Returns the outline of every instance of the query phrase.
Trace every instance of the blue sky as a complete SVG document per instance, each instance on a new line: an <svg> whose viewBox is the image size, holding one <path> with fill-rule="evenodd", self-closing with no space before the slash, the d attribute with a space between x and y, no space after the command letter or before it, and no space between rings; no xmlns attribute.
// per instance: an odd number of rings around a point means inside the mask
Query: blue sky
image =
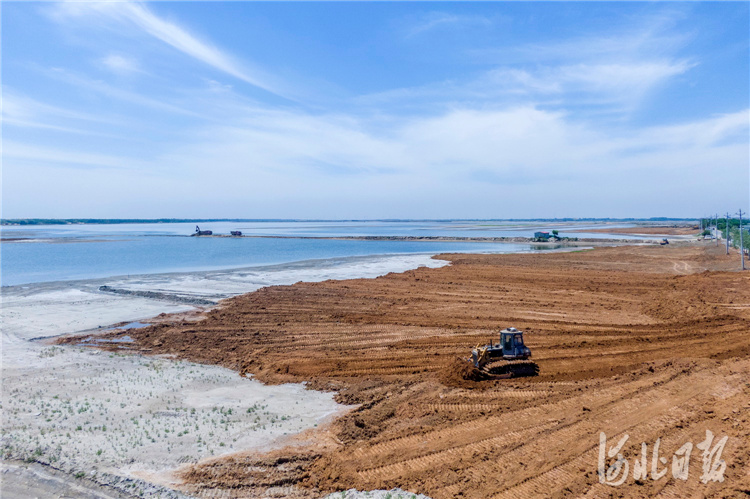
<svg viewBox="0 0 750 499"><path fill-rule="evenodd" d="M574 2L385 3L239 2L4 2L2 6L3 217L199 217L370 219L374 218L699 217L747 206L750 195L749 11L747 2L706 3Z"/></svg>

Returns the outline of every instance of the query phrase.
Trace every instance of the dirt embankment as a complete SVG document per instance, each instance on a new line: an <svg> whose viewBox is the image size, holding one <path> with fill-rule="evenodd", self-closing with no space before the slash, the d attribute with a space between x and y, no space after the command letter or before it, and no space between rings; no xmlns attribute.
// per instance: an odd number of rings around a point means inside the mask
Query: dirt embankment
<svg viewBox="0 0 750 499"><path fill-rule="evenodd" d="M472 497L686 497L701 493L713 497L745 497L750 489L750 273L733 272L738 263L711 244L690 246L616 247L569 253L498 255L444 255L453 265L437 269L422 269L370 279L307 283L267 288L225 301L202 321L166 323L127 332L141 351L227 366L269 383L309 381L312 388L336 390L341 402L362 404L326 430L326 445L296 446L269 456L236 456L195 466L185 474L185 490L202 495L223 487L229 496L260 496L282 485L287 495L305 497L324 491L399 487L436 498ZM511 325L523 330L541 372L537 377L485 381L462 375L459 385L446 378L446 370L475 345L495 338L498 330ZM727 464L724 482L701 483L701 452L693 450L688 481L671 478L634 480L631 469L645 441L650 455L657 438L667 459L684 443L704 441L706 430L729 438L722 456ZM599 432L607 433L610 448L626 433L631 437L623 451L632 473L620 487L598 483Z"/></svg>

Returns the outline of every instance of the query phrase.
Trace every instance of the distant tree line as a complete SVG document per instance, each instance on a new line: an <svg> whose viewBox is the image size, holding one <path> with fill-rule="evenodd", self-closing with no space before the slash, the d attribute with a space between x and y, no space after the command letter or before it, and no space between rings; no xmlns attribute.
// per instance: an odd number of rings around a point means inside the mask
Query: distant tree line
<svg viewBox="0 0 750 499"><path fill-rule="evenodd" d="M4 219L0 220L0 225L14 225L18 226L33 225L61 225L84 224L125 224L148 223L195 223L218 222L240 222L246 220L234 219L175 219L171 218L151 219L50 219L33 218L29 219Z"/></svg>
<svg viewBox="0 0 750 499"><path fill-rule="evenodd" d="M724 217L717 220L709 218L705 218L701 219L702 227L707 227L702 234L711 236L715 224L722 237L726 237L727 220ZM735 248L739 248L740 242L739 224L740 222L739 218L729 218L729 233L730 245ZM743 227L742 242L745 249L750 248L750 220L745 220L743 216Z"/></svg>
<svg viewBox="0 0 750 499"><path fill-rule="evenodd" d="M720 231L725 231L727 222L725 218L719 218L717 222L714 218L702 218L701 221L701 226L705 228L706 227L713 227L715 224ZM730 233L732 228L739 228L739 218L730 218L729 221ZM750 226L750 224L748 220L743 219L743 228Z"/></svg>
<svg viewBox="0 0 750 499"><path fill-rule="evenodd" d="M730 227L730 245L735 248L739 248L740 242L739 226L734 228ZM745 226L743 220L743 228L742 241L744 249L750 248L750 230Z"/></svg>
<svg viewBox="0 0 750 499"><path fill-rule="evenodd" d="M479 221L502 222L584 222L592 221L599 222L623 222L646 221L652 222L675 221L692 221L696 219L658 217L649 218L534 218L518 219L514 218L508 219L369 219L365 220L359 219L255 219L233 218L209 219L184 219L170 218L148 219L97 219L93 218L59 219L30 218L20 219L0 219L0 225L60 225L83 224L122 224L145 223L198 223L221 222L364 222L368 221L387 222L475 222Z"/></svg>

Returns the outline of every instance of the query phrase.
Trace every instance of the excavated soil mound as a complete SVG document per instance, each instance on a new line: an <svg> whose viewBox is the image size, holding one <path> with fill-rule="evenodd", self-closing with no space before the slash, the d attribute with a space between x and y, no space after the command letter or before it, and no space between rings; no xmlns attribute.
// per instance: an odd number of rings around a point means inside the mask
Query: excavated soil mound
<svg viewBox="0 0 750 499"><path fill-rule="evenodd" d="M439 378L446 386L471 389L477 387L478 382L490 379L490 376L485 372L477 368L470 362L457 356L441 370Z"/></svg>

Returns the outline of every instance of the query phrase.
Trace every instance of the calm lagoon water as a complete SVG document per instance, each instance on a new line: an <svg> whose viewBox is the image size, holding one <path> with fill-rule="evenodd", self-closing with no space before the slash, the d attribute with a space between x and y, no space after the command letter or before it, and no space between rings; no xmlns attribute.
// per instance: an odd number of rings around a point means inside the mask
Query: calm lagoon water
<svg viewBox="0 0 750 499"><path fill-rule="evenodd" d="M98 278L125 275L227 269L311 260L373 255L456 252L511 252L534 251L532 245L501 243L304 239L311 236L325 237L348 236L447 236L464 237L531 236L535 230L558 228L561 235L573 237L607 236L604 234L584 234L576 232L587 225L488 222L223 222L202 224L201 229L211 229L216 234L227 234L232 230L240 230L246 235L295 237L290 239L264 237L256 238L206 238L186 237L195 230L195 224L127 224L3 227L2 236L5 240L20 239L24 241L2 243L0 264L2 285Z"/></svg>

